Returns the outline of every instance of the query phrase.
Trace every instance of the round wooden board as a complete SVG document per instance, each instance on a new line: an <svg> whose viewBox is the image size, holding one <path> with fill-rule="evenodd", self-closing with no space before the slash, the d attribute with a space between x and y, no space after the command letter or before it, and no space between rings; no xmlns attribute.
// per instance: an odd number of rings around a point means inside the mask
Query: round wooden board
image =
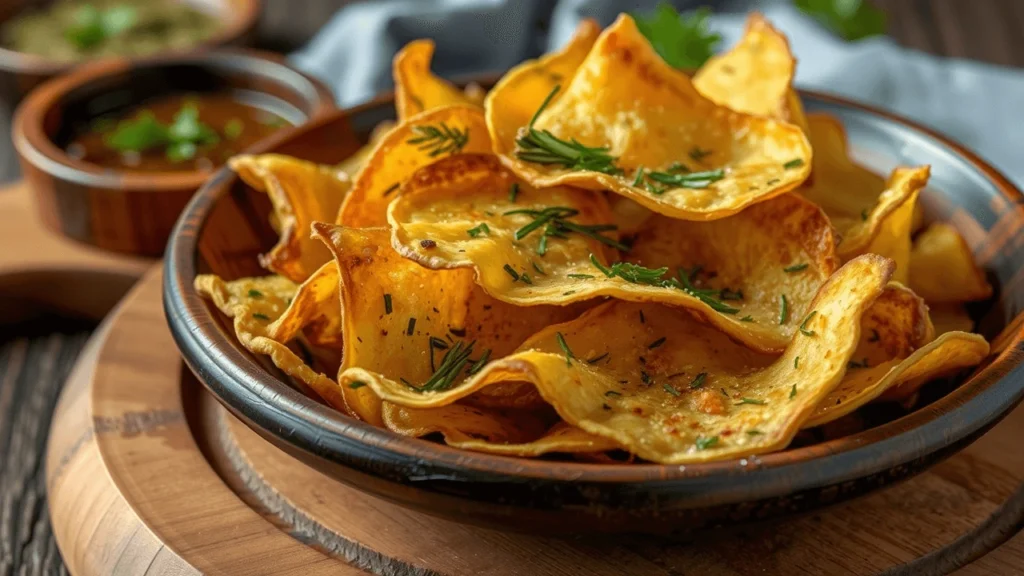
<svg viewBox="0 0 1024 576"><path fill-rule="evenodd" d="M1018 447L1024 432L1024 406L1017 410L974 445L919 476L860 499L810 515L769 524L706 533L681 543L644 536L556 539L475 528L413 512L342 485L310 469L263 440L214 402L181 362L163 319L160 270L152 269L99 329L70 380L55 414L46 468L54 531L66 562L73 574L434 574L543 575L795 574L947 573L965 564L962 574L1016 573L1024 564L1024 535L998 546L1018 530L1023 498L1017 492L1024 470L1024 454Z"/></svg>

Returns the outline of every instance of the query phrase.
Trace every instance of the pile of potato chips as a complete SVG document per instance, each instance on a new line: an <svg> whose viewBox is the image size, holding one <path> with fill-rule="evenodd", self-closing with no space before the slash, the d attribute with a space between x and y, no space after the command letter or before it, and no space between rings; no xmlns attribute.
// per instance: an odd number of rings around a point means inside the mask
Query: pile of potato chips
<svg viewBox="0 0 1024 576"><path fill-rule="evenodd" d="M900 167L884 180L851 161L842 125L832 116L805 114L792 84L796 64L785 37L755 13L740 44L708 62L693 78L663 62L626 14L605 30L585 21L565 49L511 69L486 96L480 88L461 90L430 73L431 41L414 41L395 58L397 123L378 130L368 147L339 167L327 167L277 155L235 157L230 164L250 186L270 196L280 241L261 261L273 276L225 281L213 276L198 277L195 287L233 320L239 341L349 416L410 436L438 435L449 445L483 452L524 456L558 453L610 462L609 453L670 465L784 450L801 429L829 423L874 400L911 402L923 382L981 363L990 347L972 328L961 304L991 297L991 289L955 228L940 222L918 231L917 200L929 177L929 166Z"/></svg>

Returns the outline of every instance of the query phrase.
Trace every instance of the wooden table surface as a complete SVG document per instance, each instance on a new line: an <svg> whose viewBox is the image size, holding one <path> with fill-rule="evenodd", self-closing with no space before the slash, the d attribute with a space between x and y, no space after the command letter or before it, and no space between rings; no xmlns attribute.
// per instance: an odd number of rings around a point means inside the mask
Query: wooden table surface
<svg viewBox="0 0 1024 576"><path fill-rule="evenodd" d="M47 516L42 460L51 413L60 389L55 383L64 380L93 327L86 323L44 316L34 321L0 327L0 576L66 573L52 535ZM888 10L890 34L905 46L945 56L970 58L1007 66L1024 67L1024 0L876 0L876 4ZM300 11L290 2L269 1L261 32L264 46L289 50L310 36L344 0L302 0ZM0 182L12 177L9 151L0 146ZM990 564L984 573L1023 569Z"/></svg>

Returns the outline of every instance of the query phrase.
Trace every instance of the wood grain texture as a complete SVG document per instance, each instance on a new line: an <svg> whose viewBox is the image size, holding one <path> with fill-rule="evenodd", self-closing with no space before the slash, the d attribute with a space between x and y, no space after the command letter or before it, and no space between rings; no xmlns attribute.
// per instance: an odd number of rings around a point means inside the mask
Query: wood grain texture
<svg viewBox="0 0 1024 576"><path fill-rule="evenodd" d="M369 573L402 576L427 574L667 576L690 573L715 575L800 574L946 573L973 558L970 553L947 554L924 570L906 566L922 555L939 551L983 522L1015 490L1024 471L1024 454L1012 449L1024 432L1024 406L1018 409L977 443L914 479L841 506L782 521L708 533L675 541L646 536L552 538L482 529L418 513L358 491L306 467L265 441L219 406L180 365L167 328L161 325L160 276L157 270L147 275L109 318L86 349L55 414L46 468L55 531L72 574L356 574ZM1015 555L986 558L990 565L1013 565Z"/></svg>
<svg viewBox="0 0 1024 576"><path fill-rule="evenodd" d="M988 62L1024 67L1024 2L1010 0L874 0L890 14L890 35L904 46L941 55L973 58ZM16 411L23 401L44 403L53 401L54 389L35 385L35 381L11 375L25 369L26 363L37 364L51 361L61 375L69 370L73 359L60 351L71 349L73 336L55 331L53 338L60 345L40 346L45 337L7 340L0 347L0 427L0 454L6 454ZM19 574L31 575L67 573L53 561L59 554L48 529L37 524L48 519L38 512L40 504L34 504L32 513L25 512L23 502L6 496L8 489L0 486L0 525L5 526L33 526L32 530L15 532L11 529L0 528L0 575ZM345 0L302 0L300 11L293 3L270 0L261 23L259 45L288 51L304 43ZM1018 573L1024 565L1024 537L1022 533L998 550L962 570L962 574L976 575ZM18 174L16 159L8 137L10 110L0 110L0 181L12 181ZM33 420L18 419L19 427L33 430L36 438L44 436L49 420L44 417ZM985 15L982 19L963 20L949 17L945 6L970 5L961 9ZM989 30L1005 29L1010 46L981 40ZM959 46L945 42L950 28L963 30L965 45ZM38 459L43 448L41 444L27 449L25 457ZM2 550L27 550L15 557L5 556ZM9 474L5 466L0 475ZM7 197L0 193L0 203ZM12 245L4 242L5 251Z"/></svg>

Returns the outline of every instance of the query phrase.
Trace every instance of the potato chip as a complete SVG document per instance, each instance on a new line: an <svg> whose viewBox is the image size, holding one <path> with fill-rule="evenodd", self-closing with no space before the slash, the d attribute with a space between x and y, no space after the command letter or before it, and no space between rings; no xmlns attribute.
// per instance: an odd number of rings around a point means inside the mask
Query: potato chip
<svg viewBox="0 0 1024 576"><path fill-rule="evenodd" d="M403 258L389 246L387 229L356 229L317 223L313 233L333 250L340 272L342 323L345 336L342 370L357 366L369 371L384 373L412 389L425 383L430 386L443 387L452 383L448 373L458 366L459 370L482 367L488 359L506 355L542 327L577 316L582 309L575 307L539 307L523 309L494 300L476 288L470 270L431 271ZM508 384L494 388L477 398L480 404L516 407L542 404L532 387ZM349 385L341 389L348 407L362 419L381 424L380 401L370 388Z"/></svg>
<svg viewBox="0 0 1024 576"><path fill-rule="evenodd" d="M776 29L759 13L750 13L743 36L731 50L708 60L696 73L693 79L694 86L702 95L718 104L739 112L769 117L798 125L806 132L807 124L800 99L792 87L796 69L796 60L790 50L788 39Z"/></svg>
<svg viewBox="0 0 1024 576"><path fill-rule="evenodd" d="M878 397L889 400L898 400L911 395L927 381L979 363L988 355L989 345L981 335L959 332L948 332L922 347L905 359L888 361L881 364L850 371L839 387L821 404L806 423L805 427L820 425L846 414Z"/></svg>
<svg viewBox="0 0 1024 576"><path fill-rule="evenodd" d="M478 283L493 297L516 305L563 304L607 296L639 302L659 302L692 309L706 316L709 322L750 346L763 351L780 351L787 346L820 286L837 267L834 233L825 215L812 203L793 195L780 196L725 219L708 222L685 222L658 215L649 220L626 256L628 263L608 266L606 246L627 248L598 230L611 219L602 196L558 186L539 190L519 181L490 157L464 155L436 163L418 172L388 209L394 247L403 255L433 269L473 267ZM508 192L515 186L514 201Z"/></svg>
<svg viewBox="0 0 1024 576"><path fill-rule="evenodd" d="M368 142L343 161L335 166L340 170L349 175L350 179L354 179L358 173L366 163L379 142L395 127L395 123L391 121L382 121L372 130ZM326 221L333 221L335 218L331 218Z"/></svg>
<svg viewBox="0 0 1024 576"><path fill-rule="evenodd" d="M435 48L435 43L427 38L407 43L396 55L393 62L393 74L395 86L395 104L398 121L402 122L423 112L450 105L473 105L477 103L457 87L432 73L430 67Z"/></svg>
<svg viewBox="0 0 1024 576"><path fill-rule="evenodd" d="M929 315L935 329L937 335L955 331L972 332L974 328L974 322L962 305L958 304L947 303L945 304L934 304L929 306Z"/></svg>
<svg viewBox="0 0 1024 576"><path fill-rule="evenodd" d="M339 224L357 227L385 226L387 204L396 196L400 185L418 169L454 153L478 153L490 151L490 142L482 111L475 107L449 106L428 111L408 119L386 134L377 145L370 158L359 172L336 220Z"/></svg>
<svg viewBox="0 0 1024 576"><path fill-rule="evenodd" d="M272 221L280 237L278 243L260 259L264 267L300 284L331 257L323 245L309 238L309 228L313 221L334 220L351 184L347 175L334 167L324 166L282 155L237 155L229 160L229 166L251 187L268 195L274 209Z"/></svg>
<svg viewBox="0 0 1024 576"><path fill-rule="evenodd" d="M989 299L992 294L992 286L987 282L984 272L975 265L971 251L962 237L952 225L937 221L920 233L913 243L909 259L911 288L930 303L954 303Z"/></svg>
<svg viewBox="0 0 1024 576"><path fill-rule="evenodd" d="M347 412L338 384L329 377L314 370L285 344L296 337L306 323L321 316L322 311L318 305L326 299L325 293L332 292L331 285L337 285L337 267L328 262L302 286L297 287L293 282L281 276L245 278L227 282L214 275L198 275L193 286L200 295L211 300L218 309L233 320L236 336L243 347L255 354L267 355L275 365L288 375L308 386L335 409ZM299 292L307 295L298 298Z"/></svg>
<svg viewBox="0 0 1024 576"><path fill-rule="evenodd" d="M890 369L909 357L917 350L934 339L935 332L928 315L928 308L923 300L906 287L894 282L889 284L861 318L860 340L856 350L848 363L848 369L842 381L819 405L814 414L804 427L817 426L844 416L874 399L888 386L895 385L902 370L894 372L888 376Z"/></svg>
<svg viewBox="0 0 1024 576"><path fill-rule="evenodd" d="M514 355L493 361L459 387L439 391L410 388L378 374L354 368L341 373L338 380L347 386L360 381L391 403L418 407L445 406L498 382L522 379L533 383L566 422L589 433L610 439L642 458L665 464L679 464L766 452L786 447L806 417L842 378L858 340L860 316L883 289L893 268L889 260L868 254L850 262L829 279L817 297L801 333L781 357L759 353L734 342L728 336L696 320L684 311L655 304L638 304L614 300L594 308L576 320L547 328L525 342Z"/></svg>
<svg viewBox="0 0 1024 576"><path fill-rule="evenodd" d="M549 453L575 453L600 452L619 448L614 442L585 432L563 422L559 422L539 434L536 428L539 421L528 414L520 414L510 417L495 411L454 404L434 408L416 409L385 403L383 411L385 426L391 430L406 435L419 437L434 433L440 433L448 444L454 447L482 452L514 456L538 456Z"/></svg>
<svg viewBox="0 0 1024 576"><path fill-rule="evenodd" d="M502 95L503 85L496 86L486 104L494 150L513 171L535 186L572 185L593 190L610 190L630 198L656 212L680 219L709 220L726 217L752 204L793 189L807 178L811 167L811 148L800 127L770 119L738 113L717 105L699 94L685 74L666 65L638 30L632 18L624 14L601 35L563 90L552 91L526 124L519 114L509 114L498 104L510 100ZM529 74L544 61L533 61L518 68L509 75ZM504 89L518 85L510 80Z"/></svg>

